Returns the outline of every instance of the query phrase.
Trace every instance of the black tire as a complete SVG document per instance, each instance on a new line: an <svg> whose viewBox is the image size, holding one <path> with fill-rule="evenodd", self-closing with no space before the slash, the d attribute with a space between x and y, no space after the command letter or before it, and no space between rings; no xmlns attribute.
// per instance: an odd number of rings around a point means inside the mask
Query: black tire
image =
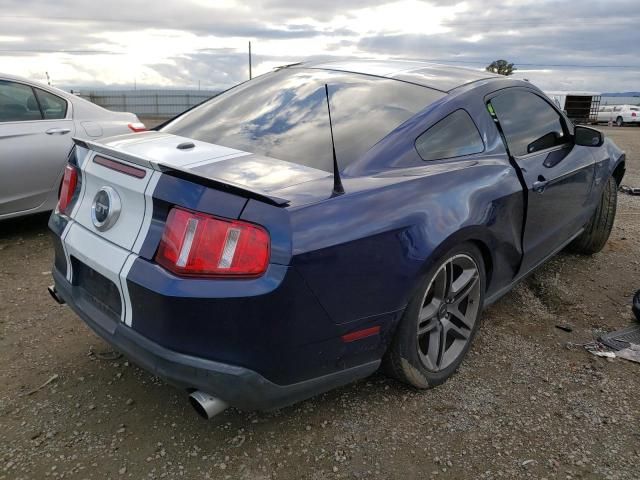
<svg viewBox="0 0 640 480"><path fill-rule="evenodd" d="M633 298L632 306L632 310L635 316L637 321L640 322L640 290L638 290L635 294Z"/></svg>
<svg viewBox="0 0 640 480"><path fill-rule="evenodd" d="M617 181L611 176L604 187L601 199L593 215L585 227L585 230L570 244L570 250L578 253L591 255L601 251L609 238L613 225L615 217L617 205Z"/></svg>
<svg viewBox="0 0 640 480"><path fill-rule="evenodd" d="M408 305L398 326L393 340L385 356L383 366L386 373L402 382L419 389L424 389L442 384L456 371L463 360L479 327L482 308L484 300L486 276L482 254L473 243L464 243L447 252L441 259L427 274ZM477 268L477 284L471 285L472 280L460 288L462 295L469 284L469 290L474 296L472 301L470 292L465 306L451 301L453 294L445 293L446 303L457 312L464 310L473 323L470 328L466 327L464 332L468 339L455 338L451 343L451 347L446 347L450 333L457 338L461 329L457 314L447 313L447 320L439 318L440 312L429 322L447 321L451 325L455 322L457 326L449 330L442 328L439 333L440 345L444 345L444 353L441 353L439 346L437 357L443 358L448 355L452 363L442 364L444 368L429 369L425 361L428 355L423 352L424 335L421 339L419 331L421 312L425 311L436 298L426 299L443 269L454 261L467 261L472 260ZM457 266L460 272L457 280L462 279L467 270ZM455 342L466 341L449 355ZM454 290L455 279L448 288L450 292ZM430 336L426 343L431 346ZM449 277L456 279L455 273ZM450 271L454 271L456 267L452 266ZM425 335L435 335L435 333L428 333ZM437 332L436 328L429 332Z"/></svg>
<svg viewBox="0 0 640 480"><path fill-rule="evenodd" d="M618 127L622 127L624 124L623 118L620 115L616 120L616 124Z"/></svg>

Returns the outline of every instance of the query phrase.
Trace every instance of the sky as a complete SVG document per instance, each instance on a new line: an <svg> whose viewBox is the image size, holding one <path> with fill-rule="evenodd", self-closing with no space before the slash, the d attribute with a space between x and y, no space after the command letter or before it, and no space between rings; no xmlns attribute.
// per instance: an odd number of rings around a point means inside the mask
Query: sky
<svg viewBox="0 0 640 480"><path fill-rule="evenodd" d="M528 79L547 91L564 90L604 92L640 91L640 0L584 0L562 1L532 0L469 0L465 1L289 0L167 0L153 1L119 0L88 1L76 0L0 0L0 71L43 81L47 71L53 85L69 87L134 86L224 88L248 79L248 41L252 43L254 76L268 72L276 66L300 61L349 57L418 59L479 69L500 58L517 64L516 77Z"/></svg>

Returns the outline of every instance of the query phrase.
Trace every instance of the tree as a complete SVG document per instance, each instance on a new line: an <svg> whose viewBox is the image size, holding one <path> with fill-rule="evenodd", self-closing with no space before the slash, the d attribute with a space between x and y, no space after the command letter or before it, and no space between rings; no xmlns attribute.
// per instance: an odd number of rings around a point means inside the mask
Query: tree
<svg viewBox="0 0 640 480"><path fill-rule="evenodd" d="M510 63L505 60L501 59L492 62L491 64L486 67L486 71L503 75L507 76L512 75L516 69L513 63Z"/></svg>

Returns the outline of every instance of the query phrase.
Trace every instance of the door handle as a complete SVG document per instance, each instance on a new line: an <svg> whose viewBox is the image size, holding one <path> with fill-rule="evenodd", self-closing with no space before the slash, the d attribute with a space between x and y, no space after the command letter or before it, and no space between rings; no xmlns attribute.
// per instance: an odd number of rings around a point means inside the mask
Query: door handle
<svg viewBox="0 0 640 480"><path fill-rule="evenodd" d="M45 131L45 133L49 135L53 135L57 134L60 135L64 135L70 133L71 130L68 128L52 128Z"/></svg>
<svg viewBox="0 0 640 480"><path fill-rule="evenodd" d="M532 187L535 192L538 193L543 193L547 186L548 182L544 176L540 175L537 181L533 183Z"/></svg>

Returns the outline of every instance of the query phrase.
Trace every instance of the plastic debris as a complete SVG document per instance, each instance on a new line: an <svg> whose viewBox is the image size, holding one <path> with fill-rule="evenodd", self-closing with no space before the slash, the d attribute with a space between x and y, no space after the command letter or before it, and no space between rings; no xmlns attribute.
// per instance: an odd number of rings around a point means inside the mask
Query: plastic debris
<svg viewBox="0 0 640 480"><path fill-rule="evenodd" d="M635 362L640 363L640 345L635 344L631 344L630 347L621 350L615 353L615 356L621 358L631 361Z"/></svg>
<svg viewBox="0 0 640 480"><path fill-rule="evenodd" d="M622 185L618 188L621 192L626 193L630 195L640 195L640 188L636 187L631 187L626 185Z"/></svg>
<svg viewBox="0 0 640 480"><path fill-rule="evenodd" d="M24 396L28 396L34 394L48 385L59 378L59 374L53 374L48 380L38 387L23 394Z"/></svg>
<svg viewBox="0 0 640 480"><path fill-rule="evenodd" d="M571 325L567 324L559 324L555 325L555 327L563 331L567 332L571 332L573 331L573 327Z"/></svg>
<svg viewBox="0 0 640 480"><path fill-rule="evenodd" d="M608 351L604 351L590 350L590 353L597 356L601 357L610 358L616 358L616 353L614 352Z"/></svg>

